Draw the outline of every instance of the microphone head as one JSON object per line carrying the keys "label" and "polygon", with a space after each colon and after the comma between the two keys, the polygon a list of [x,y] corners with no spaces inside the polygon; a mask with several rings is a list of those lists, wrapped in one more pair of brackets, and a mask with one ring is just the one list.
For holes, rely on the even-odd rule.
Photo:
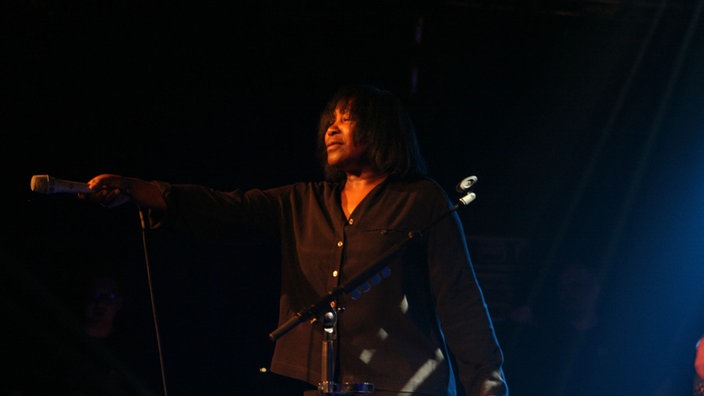
{"label": "microphone head", "polygon": [[59,179],[46,175],[36,175],[33,176],[30,184],[32,191],[44,194],[49,194],[68,193],[72,194],[77,193],[89,193],[93,192],[89,189],[87,184],[78,182]]}
{"label": "microphone head", "polygon": [[30,186],[32,191],[41,193],[45,194],[49,192],[53,187],[53,181],[49,175],[33,175],[31,181]]}

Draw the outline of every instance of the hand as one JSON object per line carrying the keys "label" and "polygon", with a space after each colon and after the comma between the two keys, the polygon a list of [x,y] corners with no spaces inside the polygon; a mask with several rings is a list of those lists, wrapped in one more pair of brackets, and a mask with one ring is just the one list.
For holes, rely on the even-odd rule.
{"label": "hand", "polygon": [[90,193],[79,193],[78,198],[97,203],[104,207],[113,208],[121,205],[131,200],[131,196],[127,193],[128,185],[126,178],[116,175],[106,174],[102,174],[90,180],[87,184],[89,188],[94,192]]}
{"label": "hand", "polygon": [[95,192],[89,194],[81,193],[78,194],[79,198],[98,203],[103,206],[109,208],[113,208],[131,201],[135,203],[138,207],[152,209],[158,211],[164,211],[166,208],[166,204],[157,185],[151,182],[136,178],[127,177],[111,174],[101,174],[88,181],[87,186]]}

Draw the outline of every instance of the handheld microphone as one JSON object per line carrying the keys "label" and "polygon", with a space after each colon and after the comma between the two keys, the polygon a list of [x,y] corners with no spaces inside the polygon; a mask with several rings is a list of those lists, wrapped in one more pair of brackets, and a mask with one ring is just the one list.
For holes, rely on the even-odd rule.
{"label": "handheld microphone", "polygon": [[86,183],[64,180],[47,175],[33,175],[31,181],[30,186],[32,191],[44,194],[74,193],[92,193],[93,191],[89,189]]}

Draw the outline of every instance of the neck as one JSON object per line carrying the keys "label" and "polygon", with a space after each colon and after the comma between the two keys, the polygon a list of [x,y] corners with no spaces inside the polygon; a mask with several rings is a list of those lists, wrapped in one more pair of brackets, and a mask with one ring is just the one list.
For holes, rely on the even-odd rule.
{"label": "neck", "polygon": [[597,313],[594,311],[589,311],[580,314],[572,318],[570,322],[575,329],[580,330],[587,330],[595,327],[598,325],[599,319]]}
{"label": "neck", "polygon": [[341,196],[343,212],[348,219],[350,215],[361,201],[365,198],[368,193],[387,178],[387,175],[383,175],[375,172],[366,172],[354,173],[348,172],[345,184]]}
{"label": "neck", "polygon": [[348,172],[346,178],[345,189],[352,188],[363,188],[371,186],[372,187],[376,186],[387,178],[387,175],[374,172],[370,171],[365,171],[363,172]]}
{"label": "neck", "polygon": [[96,338],[105,338],[109,336],[112,332],[112,325],[99,325],[95,326],[85,326],[84,331],[88,336]]}

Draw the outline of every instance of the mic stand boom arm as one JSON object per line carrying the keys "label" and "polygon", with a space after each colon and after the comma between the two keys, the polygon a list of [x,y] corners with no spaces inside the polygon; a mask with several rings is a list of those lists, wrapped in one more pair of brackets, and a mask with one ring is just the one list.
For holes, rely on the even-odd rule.
{"label": "mic stand boom arm", "polygon": [[345,283],[328,292],[325,296],[316,303],[301,311],[282,324],[268,335],[272,341],[275,341],[301,323],[309,320],[313,318],[318,318],[330,311],[332,302],[337,300],[342,295],[353,291],[363,284],[370,278],[382,271],[385,260],[420,233],[416,232],[408,232],[408,238],[395,244],[383,255],[381,259]]}

